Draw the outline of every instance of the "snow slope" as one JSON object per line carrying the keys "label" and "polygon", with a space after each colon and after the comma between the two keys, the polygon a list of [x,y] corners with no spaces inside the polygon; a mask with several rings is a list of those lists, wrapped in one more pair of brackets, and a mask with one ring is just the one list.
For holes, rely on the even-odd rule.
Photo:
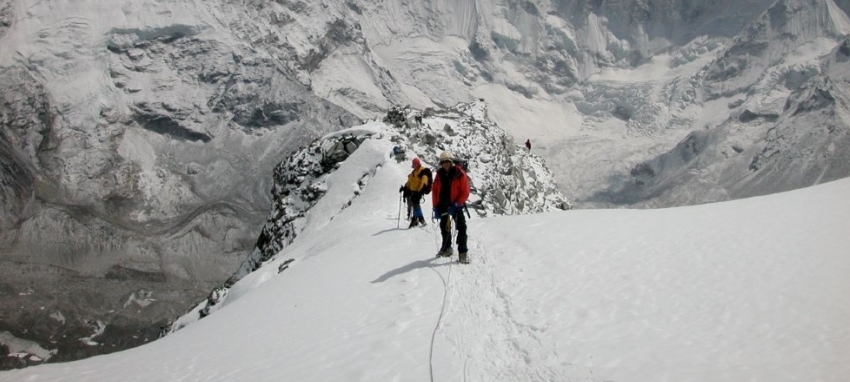
{"label": "snow slope", "polygon": [[[423,229],[398,229],[397,185],[409,169],[385,156],[393,144],[384,137],[366,141],[328,180],[329,191],[316,208],[308,230],[263,268],[237,282],[223,308],[198,323],[158,341],[126,351],[63,364],[50,364],[0,373],[0,381],[472,381],[844,381],[850,373],[850,277],[848,224],[850,180],[841,180],[791,192],[715,204],[656,210],[584,210],[470,220],[472,265],[464,266],[434,257],[439,235],[432,224]],[[295,259],[278,275],[278,264]],[[372,172],[362,190],[356,183]]]}

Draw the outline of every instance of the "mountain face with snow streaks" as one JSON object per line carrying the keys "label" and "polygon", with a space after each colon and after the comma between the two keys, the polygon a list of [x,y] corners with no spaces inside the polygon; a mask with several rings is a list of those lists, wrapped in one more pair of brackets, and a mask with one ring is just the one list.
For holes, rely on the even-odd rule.
{"label": "mountain face with snow streaks", "polygon": [[[216,19],[204,4],[126,2],[107,6],[94,2],[71,5],[20,1],[2,3],[3,51],[0,158],[4,170],[0,175],[0,246],[4,290],[9,292],[0,307],[5,312],[3,328],[22,340],[29,338],[58,350],[52,360],[68,360],[140,344],[157,337],[160,327],[233,272],[248,251],[268,209],[268,172],[280,158],[318,135],[358,123],[360,118],[312,94],[293,71],[289,73],[264,49],[258,50]],[[36,331],[29,325],[42,308],[46,314],[61,314],[66,320],[47,320]],[[26,358],[4,358],[4,367],[28,362]],[[92,331],[90,322],[103,322],[107,330]],[[31,292],[25,289],[32,279],[39,280]]]}
{"label": "mountain face with snow streaks", "polygon": [[849,80],[846,59],[850,21],[833,1],[777,1],[691,80],[689,86],[695,100],[705,103],[725,104],[719,118],[692,132],[668,151],[649,159],[636,163],[607,189],[596,193],[591,199],[611,204],[654,207],[720,201],[767,194],[799,188],[850,176],[848,136],[848,99],[841,85]]}

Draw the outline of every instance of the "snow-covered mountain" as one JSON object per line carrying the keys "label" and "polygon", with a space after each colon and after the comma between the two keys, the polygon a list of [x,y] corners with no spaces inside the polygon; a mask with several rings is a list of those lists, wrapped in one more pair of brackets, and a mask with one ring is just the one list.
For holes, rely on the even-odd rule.
{"label": "snow-covered mountain", "polygon": [[719,117],[706,121],[704,126],[691,132],[681,141],[667,151],[643,161],[617,175],[608,188],[598,191],[591,199],[623,205],[667,206],[735,199],[804,187],[850,176],[850,100],[840,84],[849,82],[848,41],[845,36],[850,32],[850,19],[830,1],[777,1],[724,50],[718,58],[704,67],[684,89],[667,86],[668,96],[677,97],[683,111],[693,107],[683,100],[695,97],[701,100],[693,105],[706,106],[700,113],[712,113]]}
{"label": "snow-covered mountain", "polygon": [[18,337],[58,342],[64,350],[52,359],[69,359],[139,344],[234,273],[251,250],[268,213],[273,169],[282,159],[317,138],[385,114],[392,106],[409,105],[419,111],[483,99],[488,106],[488,118],[516,139],[532,141],[532,153],[545,160],[564,195],[579,208],[618,206],[667,206],[711,202],[801,187],[848,176],[844,84],[848,80],[841,50],[848,32],[848,0],[619,0],[615,1],[469,0],[344,0],[73,1],[0,0],[0,258],[2,327]]}
{"label": "snow-covered mountain", "polygon": [[111,382],[222,381],[619,381],[624,382],[669,381],[717,382],[748,381],[796,382],[801,381],[843,382],[850,372],[850,326],[850,259],[847,255],[850,178],[791,192],[706,205],[648,210],[577,210],[469,219],[471,265],[434,257],[440,234],[433,224],[424,228],[396,229],[398,183],[409,171],[409,161],[398,163],[387,154],[395,144],[392,134],[374,134],[325,178],[326,193],[311,209],[300,235],[275,258],[234,284],[218,312],[161,340],[125,351],[78,361],[0,372],[0,382],[85,381]]}

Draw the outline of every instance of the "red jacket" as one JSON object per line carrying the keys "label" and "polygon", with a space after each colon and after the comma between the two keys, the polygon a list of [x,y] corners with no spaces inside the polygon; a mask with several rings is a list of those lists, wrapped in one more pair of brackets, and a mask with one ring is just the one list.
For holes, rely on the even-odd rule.
{"label": "red jacket", "polygon": [[448,176],[453,176],[451,183],[450,200],[446,201],[440,200],[443,178],[446,174],[445,170],[440,168],[434,176],[431,194],[432,194],[432,206],[442,209],[446,209],[454,203],[464,206],[469,196],[470,188],[468,178],[466,174],[459,165],[453,165],[448,172]]}

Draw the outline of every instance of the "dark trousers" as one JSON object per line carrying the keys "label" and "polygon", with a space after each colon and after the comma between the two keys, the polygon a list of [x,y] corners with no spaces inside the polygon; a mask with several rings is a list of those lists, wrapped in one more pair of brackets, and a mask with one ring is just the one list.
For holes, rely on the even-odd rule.
{"label": "dark trousers", "polygon": [[452,235],[452,221],[456,224],[457,232],[456,242],[459,253],[464,253],[468,251],[467,244],[467,230],[466,217],[463,210],[458,210],[452,220],[452,216],[447,213],[440,216],[440,225],[442,240],[441,250],[447,249],[452,247],[451,239]]}
{"label": "dark trousers", "polygon": [[413,192],[408,199],[408,209],[409,207],[408,216],[412,215],[414,217],[424,217],[421,208],[421,203],[422,195],[416,192]]}

